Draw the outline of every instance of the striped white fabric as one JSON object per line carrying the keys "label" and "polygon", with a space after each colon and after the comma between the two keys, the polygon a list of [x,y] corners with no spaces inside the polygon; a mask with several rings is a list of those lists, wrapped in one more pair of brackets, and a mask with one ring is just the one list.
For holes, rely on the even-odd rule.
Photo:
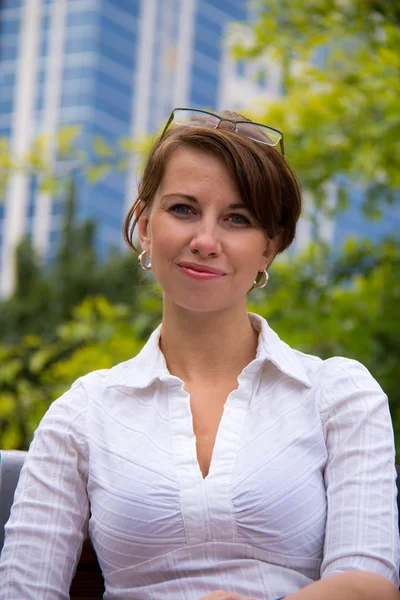
{"label": "striped white fabric", "polygon": [[237,389],[228,396],[218,431],[209,473],[204,480],[198,465],[189,398],[180,379],[170,375],[158,344],[160,332],[158,327],[138,356],[112,369],[94,372],[78,380],[64,396],[55,401],[39,425],[21,476],[0,562],[0,600],[65,600],[88,526],[106,582],[105,600],[197,600],[219,588],[264,600],[285,596],[321,577],[354,569],[379,573],[398,585],[399,553],[393,435],[386,396],[364,366],[352,360],[336,357],[325,361],[288,348],[259,316],[249,314],[253,327],[260,332],[257,356],[240,374]]}

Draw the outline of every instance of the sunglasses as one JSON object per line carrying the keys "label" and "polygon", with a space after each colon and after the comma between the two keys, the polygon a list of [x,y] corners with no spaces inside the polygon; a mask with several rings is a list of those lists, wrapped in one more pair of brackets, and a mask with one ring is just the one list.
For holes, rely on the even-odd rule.
{"label": "sunglasses", "polygon": [[195,127],[201,127],[213,129],[218,129],[223,124],[222,128],[231,130],[257,142],[271,146],[275,146],[279,145],[282,155],[284,155],[283,133],[278,130],[262,124],[249,121],[237,120],[229,119],[207,111],[197,109],[183,108],[175,108],[172,112],[167,122],[161,135],[161,139],[171,124]]}

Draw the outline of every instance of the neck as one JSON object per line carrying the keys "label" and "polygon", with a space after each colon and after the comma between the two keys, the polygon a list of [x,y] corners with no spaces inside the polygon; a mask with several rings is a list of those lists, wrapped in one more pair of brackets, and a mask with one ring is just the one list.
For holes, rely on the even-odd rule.
{"label": "neck", "polygon": [[252,329],[245,306],[213,313],[193,313],[166,302],[164,305],[160,347],[164,355],[169,371],[187,383],[195,382],[200,380],[203,384],[221,382],[237,377],[245,366],[255,358],[258,339],[258,333]]}

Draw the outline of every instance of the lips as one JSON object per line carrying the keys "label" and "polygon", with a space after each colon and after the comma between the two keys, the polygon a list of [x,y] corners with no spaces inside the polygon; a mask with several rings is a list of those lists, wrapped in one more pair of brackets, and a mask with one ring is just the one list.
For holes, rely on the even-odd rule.
{"label": "lips", "polygon": [[184,263],[179,263],[179,266],[182,267],[201,273],[206,273],[218,275],[226,275],[226,273],[222,270],[203,265],[201,265],[194,263],[190,263],[182,262]]}

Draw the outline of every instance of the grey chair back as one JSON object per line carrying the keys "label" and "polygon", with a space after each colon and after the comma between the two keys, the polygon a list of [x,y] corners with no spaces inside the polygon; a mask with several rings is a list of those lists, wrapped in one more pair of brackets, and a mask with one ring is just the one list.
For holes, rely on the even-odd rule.
{"label": "grey chair back", "polygon": [[399,530],[400,532],[400,465],[396,465],[397,477],[397,490],[398,494],[397,495],[398,515]]}
{"label": "grey chair back", "polygon": [[9,516],[14,497],[14,493],[17,485],[21,469],[23,465],[26,456],[26,452],[13,450],[7,451],[0,451],[0,555],[4,542],[4,528]]}
{"label": "grey chair back", "polygon": [[[81,555],[70,589],[70,600],[102,600],[105,589],[104,582],[95,551],[94,550],[89,539],[86,539],[83,544]],[[4,529],[9,517],[12,504],[21,469],[27,453],[22,451],[0,451],[0,556],[4,541]]]}

